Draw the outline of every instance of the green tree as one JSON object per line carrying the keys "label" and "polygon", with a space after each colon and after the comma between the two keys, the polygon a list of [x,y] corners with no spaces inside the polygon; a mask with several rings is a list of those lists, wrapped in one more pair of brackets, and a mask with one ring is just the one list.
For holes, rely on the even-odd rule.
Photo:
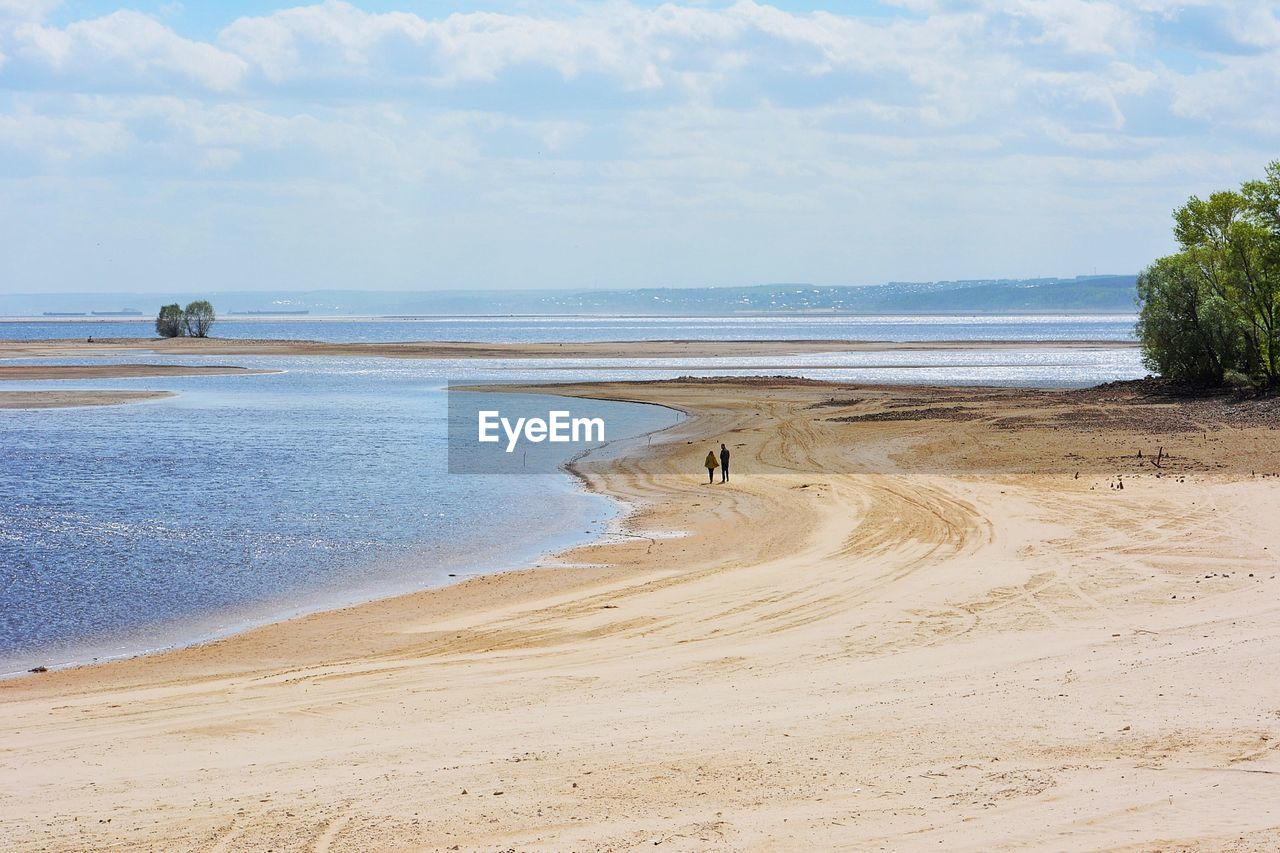
{"label": "green tree", "polygon": [[1138,329],[1146,365],[1171,378],[1220,383],[1233,373],[1273,387],[1280,383],[1280,163],[1271,163],[1265,179],[1246,183],[1239,191],[1214,192],[1206,200],[1194,196],[1174,213],[1174,234],[1182,250],[1178,254],[1158,260],[1140,275],[1138,285],[1140,308]]}
{"label": "green tree", "polygon": [[184,327],[184,316],[182,308],[177,304],[169,304],[160,308],[155,324],[155,328],[158,335],[169,338],[182,334]]}
{"label": "green tree", "polygon": [[1274,385],[1280,382],[1280,290],[1280,160],[1268,165],[1265,179],[1247,182],[1242,187],[1251,226],[1255,229],[1253,261],[1255,283],[1254,298],[1267,345],[1266,356],[1269,384]]}
{"label": "green tree", "polygon": [[207,337],[210,328],[216,319],[213,307],[208,301],[200,300],[189,303],[183,311],[183,327],[187,335],[202,338]]}
{"label": "green tree", "polygon": [[1137,281],[1138,297],[1142,304],[1137,329],[1147,367],[1165,376],[1220,384],[1227,368],[1226,355],[1235,337],[1234,324],[1223,300],[1205,284],[1195,264],[1184,253],[1159,259],[1139,275]]}

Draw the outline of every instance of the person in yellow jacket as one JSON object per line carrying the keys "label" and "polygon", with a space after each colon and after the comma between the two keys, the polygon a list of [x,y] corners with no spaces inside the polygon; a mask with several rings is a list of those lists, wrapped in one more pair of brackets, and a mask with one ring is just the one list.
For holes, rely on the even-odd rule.
{"label": "person in yellow jacket", "polygon": [[704,464],[708,471],[709,484],[714,483],[714,474],[719,465],[715,455],[714,451],[709,451],[704,462]]}

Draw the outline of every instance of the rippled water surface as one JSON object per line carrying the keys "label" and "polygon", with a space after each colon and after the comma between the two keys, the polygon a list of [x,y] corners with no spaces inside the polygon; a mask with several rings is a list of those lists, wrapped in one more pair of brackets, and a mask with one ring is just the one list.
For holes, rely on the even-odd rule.
{"label": "rippled water surface", "polygon": [[[581,492],[566,475],[504,476],[447,476],[442,375],[355,360],[274,360],[288,372],[270,375],[194,377],[100,382],[24,383],[23,388],[124,387],[178,390],[181,396],[133,406],[0,412],[0,672],[159,647],[296,612],[447,582],[448,574],[515,566],[600,531],[615,511],[607,500]],[[675,413],[656,407],[612,403],[610,438],[671,425]]]}

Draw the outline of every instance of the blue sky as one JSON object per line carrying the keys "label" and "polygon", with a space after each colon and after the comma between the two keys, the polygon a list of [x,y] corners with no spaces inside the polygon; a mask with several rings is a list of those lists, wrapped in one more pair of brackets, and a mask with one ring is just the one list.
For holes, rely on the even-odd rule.
{"label": "blue sky", "polygon": [[715,285],[802,281],[822,284],[1131,272],[1171,249],[1169,212],[1188,196],[1235,185],[1280,156],[1280,25],[1271,3],[1074,0],[898,0],[894,2],[445,2],[375,0],[294,5],[257,1],[214,3],[0,0],[0,291],[350,288],[390,289]]}

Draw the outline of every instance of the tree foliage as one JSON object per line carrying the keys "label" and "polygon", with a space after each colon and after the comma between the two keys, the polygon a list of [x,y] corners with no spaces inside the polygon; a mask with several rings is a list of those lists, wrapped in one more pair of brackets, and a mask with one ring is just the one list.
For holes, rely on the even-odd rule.
{"label": "tree foliage", "polygon": [[184,317],[182,309],[178,304],[169,304],[161,307],[155,323],[155,328],[158,335],[162,337],[176,337],[183,333],[184,327]]}
{"label": "tree foliage", "polygon": [[186,332],[189,336],[202,338],[207,337],[209,330],[215,319],[215,312],[210,302],[202,300],[189,303],[183,311],[183,324]]}
{"label": "tree foliage", "polygon": [[1274,387],[1280,380],[1280,160],[1270,164],[1263,179],[1246,182],[1239,191],[1214,192],[1206,199],[1193,197],[1174,213],[1174,233],[1182,251],[1156,261],[1140,274],[1137,284],[1140,313],[1138,330],[1146,366],[1169,378],[1218,383],[1235,374]]}
{"label": "tree foliage", "polygon": [[176,337],[182,335],[188,335],[194,337],[207,337],[210,329],[216,318],[213,306],[208,301],[200,300],[189,303],[185,309],[176,304],[162,306],[157,317],[155,325],[157,334],[163,337]]}

